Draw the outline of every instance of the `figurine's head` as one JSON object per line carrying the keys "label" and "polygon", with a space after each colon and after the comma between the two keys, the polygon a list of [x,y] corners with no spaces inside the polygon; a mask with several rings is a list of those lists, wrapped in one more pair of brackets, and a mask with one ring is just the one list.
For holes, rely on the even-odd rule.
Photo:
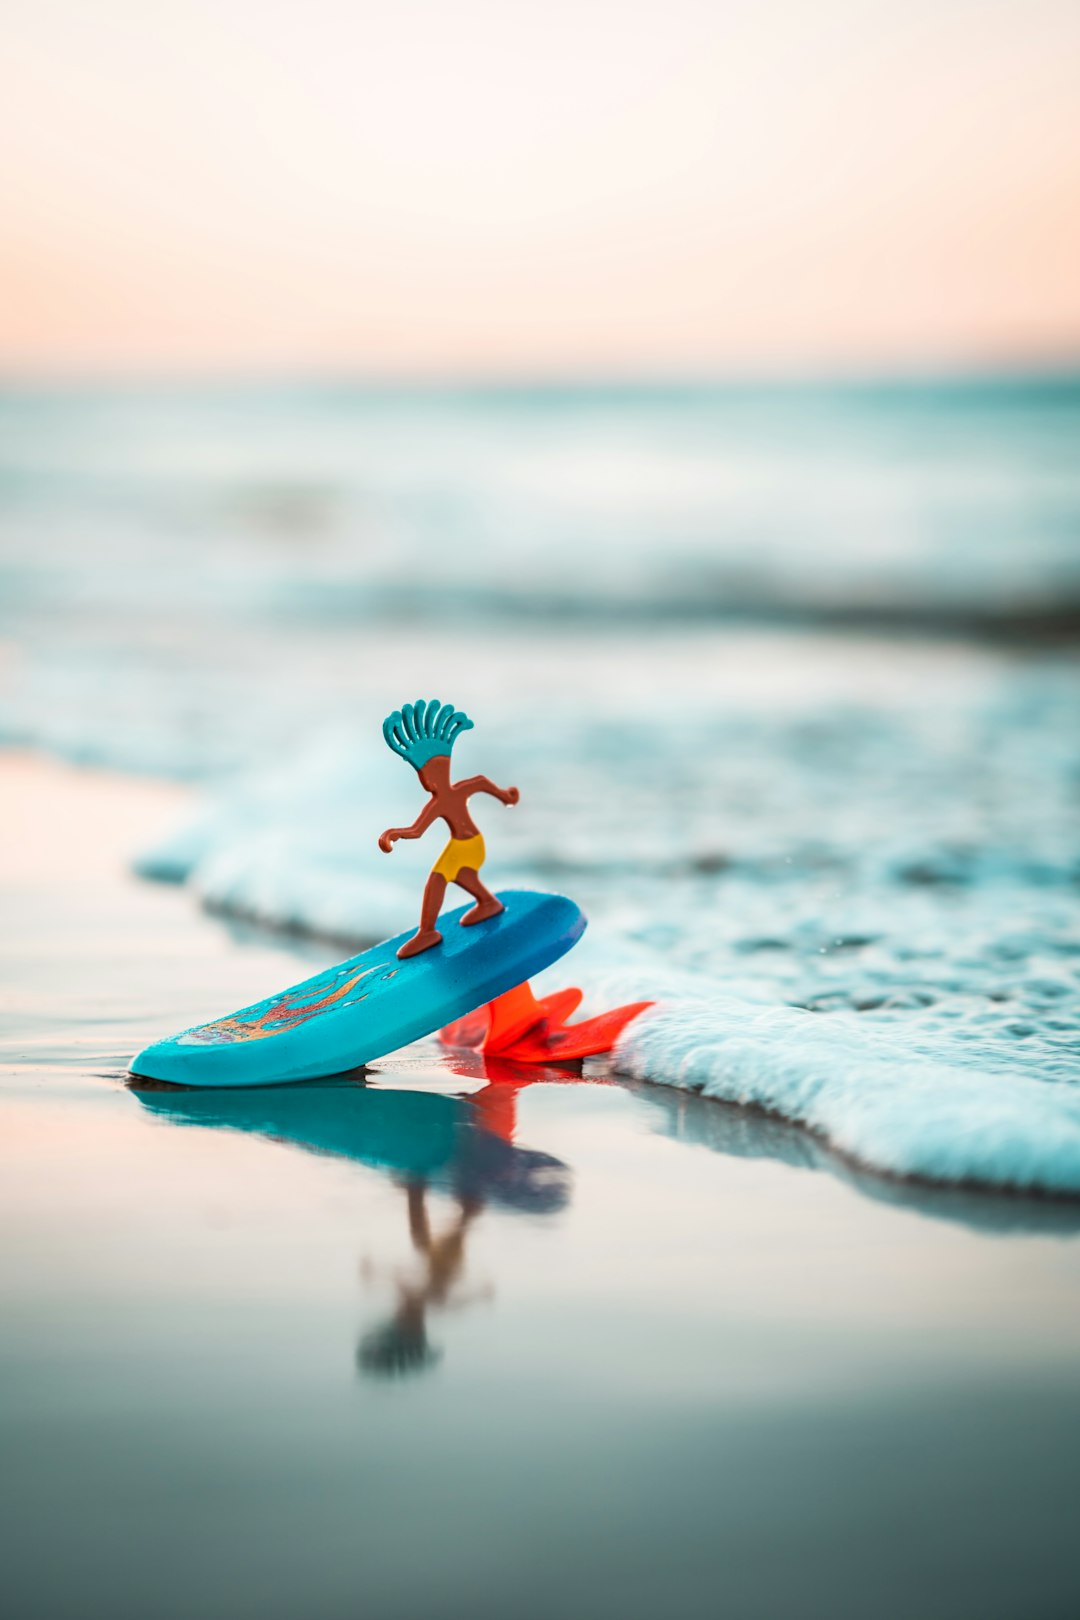
{"label": "figurine's head", "polygon": [[434,794],[442,793],[450,786],[451,776],[450,766],[451,766],[450,756],[445,754],[436,754],[416,771],[421,784],[427,792]]}
{"label": "figurine's head", "polygon": [[388,746],[421,773],[434,759],[449,759],[454,743],[461,731],[473,728],[473,723],[464,712],[455,710],[452,704],[439,705],[439,700],[420,700],[415,704],[406,704],[383,721],[383,734]]}
{"label": "figurine's head", "polygon": [[434,1365],[441,1357],[441,1351],[429,1344],[422,1314],[406,1310],[362,1338],[357,1350],[356,1360],[359,1371],[382,1377],[395,1377],[409,1374]]}

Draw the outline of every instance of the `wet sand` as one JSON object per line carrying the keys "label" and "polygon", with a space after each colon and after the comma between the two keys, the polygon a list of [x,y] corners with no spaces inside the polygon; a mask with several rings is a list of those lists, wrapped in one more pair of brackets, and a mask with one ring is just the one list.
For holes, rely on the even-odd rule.
{"label": "wet sand", "polygon": [[128,880],[124,861],[179,805],[176,791],[12,757],[0,761],[3,1000],[0,1016],[0,1349],[5,1591],[18,1616],[407,1618],[692,1615],[1056,1618],[1080,1607],[1073,1543],[1080,1474],[1080,1210],[1049,1203],[913,1189],[853,1174],[797,1129],[664,1089],[454,1064],[424,1046],[339,1084],[230,1095],[130,1089],[125,1060],[147,1040],[290,983],[330,958],[236,935],[193,909],[189,894]]}

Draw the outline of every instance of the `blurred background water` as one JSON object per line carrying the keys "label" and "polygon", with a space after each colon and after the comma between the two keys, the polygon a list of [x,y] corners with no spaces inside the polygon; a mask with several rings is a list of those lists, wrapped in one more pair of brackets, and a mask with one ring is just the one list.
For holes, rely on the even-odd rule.
{"label": "blurred background water", "polygon": [[129,642],[164,618],[178,636],[258,625],[322,633],[387,622],[442,626],[453,611],[482,629],[507,620],[598,627],[737,622],[991,632],[1030,640],[1076,631],[1079,617],[1080,378],[1052,373],[870,383],[448,388],[334,386],[6,390],[2,405],[7,610],[96,617],[82,632]]}
{"label": "blurred background water", "polygon": [[1080,674],[1073,650],[1080,595],[1080,380],[1065,374],[870,383],[546,388],[202,387],[8,390],[2,404],[0,619],[6,663],[0,710],[4,739],[126,769],[193,779],[206,791],[204,811],[140,859],[144,874],[189,882],[209,905],[240,917],[363,944],[397,930],[412,913],[429,851],[399,848],[389,861],[374,843],[383,825],[412,819],[415,784],[381,741],[382,715],[418,695],[450,697],[479,722],[458,748],[462,764],[520,784],[522,808],[485,819],[498,880],[567,888],[587,906],[594,924],[578,970],[595,996],[664,994],[667,1011],[627,1039],[623,1059],[639,1075],[761,1103],[808,1123],[876,1167],[940,1177],[1080,1190]]}

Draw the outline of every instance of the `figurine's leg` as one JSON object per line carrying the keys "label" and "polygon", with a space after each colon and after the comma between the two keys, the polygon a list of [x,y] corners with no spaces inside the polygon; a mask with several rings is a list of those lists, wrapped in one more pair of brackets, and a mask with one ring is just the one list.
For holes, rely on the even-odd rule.
{"label": "figurine's leg", "polygon": [[475,869],[466,867],[459,870],[455,882],[479,902],[465,914],[461,921],[463,926],[470,926],[498,915],[505,909],[504,905],[486,888]]}
{"label": "figurine's leg", "polygon": [[399,959],[410,957],[441,943],[442,935],[434,926],[438,916],[446,890],[446,879],[439,873],[433,871],[428,878],[423,897],[420,923],[417,932],[396,952]]}
{"label": "figurine's leg", "polygon": [[432,1240],[426,1205],[426,1184],[422,1181],[409,1181],[407,1188],[407,1201],[410,1236],[414,1247],[419,1253],[426,1254],[430,1252],[432,1245]]}

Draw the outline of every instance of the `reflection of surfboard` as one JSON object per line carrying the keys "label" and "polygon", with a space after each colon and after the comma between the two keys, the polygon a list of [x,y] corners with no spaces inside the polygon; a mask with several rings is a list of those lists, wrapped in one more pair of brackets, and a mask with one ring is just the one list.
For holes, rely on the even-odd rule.
{"label": "reflection of surfboard", "polygon": [[495,998],[561,957],[582,934],[586,921],[576,904],[562,896],[509,890],[498,895],[507,909],[497,917],[468,928],[458,926],[465,906],[440,918],[443,944],[403,961],[395,955],[411,930],[259,1003],[148,1046],[132,1060],[133,1074],[193,1086],[251,1086],[317,1078],[360,1066],[425,1035]]}
{"label": "reflection of surfboard", "polygon": [[562,1162],[547,1154],[515,1146],[488,1131],[483,1115],[471,1102],[458,1098],[351,1083],[336,1082],[283,1088],[203,1091],[163,1089],[138,1094],[144,1107],[178,1124],[251,1132],[319,1154],[343,1156],[383,1171],[400,1180],[419,1183],[449,1193],[535,1214],[546,1214],[563,1208],[569,1199],[569,1171]]}

